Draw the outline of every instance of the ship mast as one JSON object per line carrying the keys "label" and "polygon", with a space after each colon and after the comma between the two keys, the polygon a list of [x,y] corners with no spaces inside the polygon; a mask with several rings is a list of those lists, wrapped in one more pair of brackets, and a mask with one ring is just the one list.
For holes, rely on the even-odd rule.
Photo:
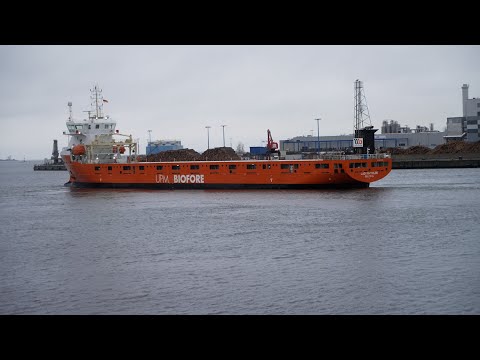
{"label": "ship mast", "polygon": [[373,129],[369,113],[368,107],[367,107],[365,94],[363,88],[363,82],[357,79],[355,82],[355,91],[354,95],[355,99],[355,105],[354,107],[355,117],[353,146],[356,154],[366,154],[367,156],[375,153],[375,140],[374,133],[379,129]]}
{"label": "ship mast", "polygon": [[354,84],[355,90],[354,96],[355,98],[355,103],[354,110],[355,114],[354,116],[355,120],[354,127],[354,131],[358,131],[366,126],[371,126],[371,122],[368,108],[365,95],[363,88],[363,82],[357,79]]}
{"label": "ship mast", "polygon": [[69,112],[69,121],[72,121],[73,120],[72,111],[72,102],[68,102]]}
{"label": "ship mast", "polygon": [[[95,109],[90,112],[95,112],[96,116],[97,119],[102,118],[103,118],[103,111],[102,113],[103,105],[103,101],[102,90],[97,87],[99,86],[95,85],[94,89],[89,90],[92,92],[91,98],[92,102],[91,104],[93,110],[93,106],[95,103]],[[90,119],[90,115],[89,113],[89,117]],[[94,99],[94,104],[93,102]]]}

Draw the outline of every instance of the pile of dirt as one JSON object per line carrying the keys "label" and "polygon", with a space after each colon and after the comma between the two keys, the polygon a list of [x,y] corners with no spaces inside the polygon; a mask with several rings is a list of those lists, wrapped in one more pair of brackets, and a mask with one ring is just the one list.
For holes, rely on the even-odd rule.
{"label": "pile of dirt", "polygon": [[445,144],[439,145],[433,149],[428,148],[423,146],[413,146],[406,149],[398,148],[390,148],[384,149],[379,152],[384,152],[389,153],[393,155],[422,155],[426,154],[430,155],[443,154],[471,153],[480,153],[480,142],[475,142],[456,141]]}
{"label": "pile of dirt", "polygon": [[430,150],[428,147],[420,146],[413,146],[406,149],[400,148],[389,148],[385,151],[393,155],[407,155],[422,154],[426,154],[430,152]]}
{"label": "pile of dirt", "polygon": [[[215,161],[238,160],[242,159],[235,153],[234,148],[228,147],[221,147],[207,150],[202,154],[199,153],[192,149],[188,149],[170,150],[161,152],[156,154],[148,155],[148,162],[185,161]],[[139,161],[146,161],[145,156],[138,156]]]}
{"label": "pile of dirt", "polygon": [[178,150],[171,150],[165,151],[150,155],[148,155],[148,161],[152,162],[173,161],[192,161],[199,160],[201,156],[199,153],[192,149],[180,149]]}
{"label": "pile of dirt", "polygon": [[433,154],[440,154],[463,153],[480,153],[480,142],[475,142],[453,141],[455,142],[450,142],[446,144],[440,145],[433,149],[430,153]]}
{"label": "pile of dirt", "polygon": [[207,150],[202,154],[200,160],[209,161],[216,161],[237,160],[241,160],[241,159],[235,152],[233,148],[229,147],[219,147],[221,148],[216,148]]}

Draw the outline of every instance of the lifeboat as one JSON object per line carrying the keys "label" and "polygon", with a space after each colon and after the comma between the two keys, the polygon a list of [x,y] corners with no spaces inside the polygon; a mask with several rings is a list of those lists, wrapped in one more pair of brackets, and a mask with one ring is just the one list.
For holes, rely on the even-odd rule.
{"label": "lifeboat", "polygon": [[84,155],[86,152],[85,146],[81,144],[77,144],[79,145],[75,145],[72,149],[72,154],[75,155]]}

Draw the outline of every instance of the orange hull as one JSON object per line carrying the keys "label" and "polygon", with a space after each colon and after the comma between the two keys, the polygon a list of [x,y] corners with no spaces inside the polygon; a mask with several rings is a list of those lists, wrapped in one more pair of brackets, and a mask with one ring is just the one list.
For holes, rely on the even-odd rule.
{"label": "orange hull", "polygon": [[84,163],[71,161],[70,156],[65,156],[64,161],[70,173],[70,185],[80,187],[142,187],[164,189],[196,189],[241,188],[261,189],[268,188],[310,188],[333,187],[368,187],[370,183],[377,181],[388,175],[392,168],[392,158],[381,158],[329,160],[263,160],[155,162],[107,163],[98,164]]}

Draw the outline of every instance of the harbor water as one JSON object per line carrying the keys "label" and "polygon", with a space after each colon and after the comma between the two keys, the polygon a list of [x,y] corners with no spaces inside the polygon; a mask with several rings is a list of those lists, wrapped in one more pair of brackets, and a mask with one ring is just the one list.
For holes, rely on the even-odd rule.
{"label": "harbor water", "polygon": [[393,170],[390,175],[365,189],[346,190],[170,191],[73,189],[62,186],[69,179],[66,171],[33,171],[33,162],[1,161],[0,169],[0,314],[480,314],[480,169]]}

